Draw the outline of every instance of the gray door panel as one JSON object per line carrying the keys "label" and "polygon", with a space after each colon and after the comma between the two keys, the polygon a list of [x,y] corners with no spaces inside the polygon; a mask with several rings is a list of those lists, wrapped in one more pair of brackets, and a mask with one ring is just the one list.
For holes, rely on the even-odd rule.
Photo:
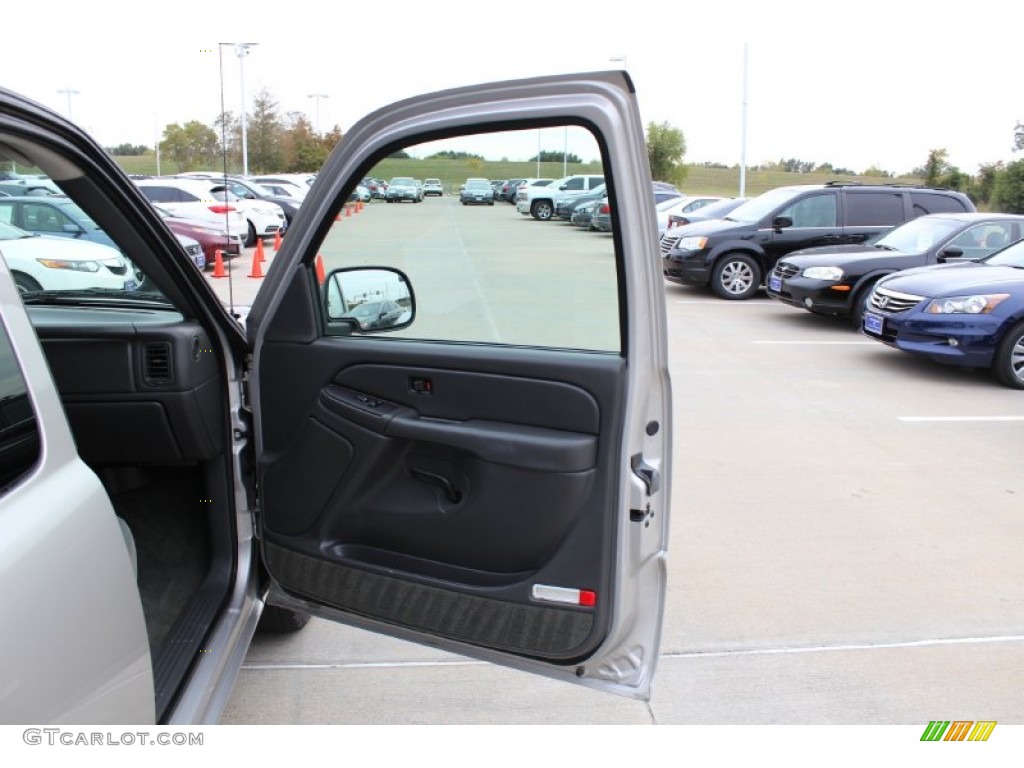
{"label": "gray door panel", "polygon": [[[608,596],[609,586],[603,578],[614,519],[595,517],[593,510],[613,510],[616,438],[600,434],[602,424],[615,424],[621,405],[622,360],[617,356],[580,355],[589,365],[566,368],[563,352],[491,349],[486,362],[477,349],[468,371],[465,348],[367,339],[323,339],[312,346],[271,343],[264,348],[264,364],[289,375],[263,381],[265,402],[292,400],[283,417],[266,416],[264,438],[265,533],[267,558],[282,587],[294,594],[385,621],[395,621],[469,642],[482,642],[488,622],[469,631],[458,621],[436,626],[416,613],[424,600],[474,615],[482,611],[521,638],[498,643],[503,649],[534,656],[572,660],[601,642],[606,616],[601,608],[538,606],[532,597],[533,584],[545,584],[590,590]],[[416,386],[429,381],[429,395]],[[405,595],[396,605],[395,588]],[[566,624],[564,630],[541,629]]]}

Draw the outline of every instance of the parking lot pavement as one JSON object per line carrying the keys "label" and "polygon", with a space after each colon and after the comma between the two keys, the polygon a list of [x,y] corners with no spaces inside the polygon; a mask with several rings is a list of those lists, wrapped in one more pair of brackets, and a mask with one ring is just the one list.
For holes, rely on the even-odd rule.
{"label": "parking lot pavement", "polygon": [[[1020,558],[1023,434],[1015,419],[1024,414],[1019,393],[997,386],[987,374],[945,368],[905,356],[834,322],[762,299],[728,303],[696,289],[666,286],[674,407],[674,482],[668,592],[661,658],[651,703],[619,699],[317,620],[293,637],[260,637],[254,642],[222,721],[230,723],[574,723],[744,724],[775,723],[926,724],[936,717],[1024,722],[1024,558]],[[541,237],[564,225],[550,223],[533,228]]]}

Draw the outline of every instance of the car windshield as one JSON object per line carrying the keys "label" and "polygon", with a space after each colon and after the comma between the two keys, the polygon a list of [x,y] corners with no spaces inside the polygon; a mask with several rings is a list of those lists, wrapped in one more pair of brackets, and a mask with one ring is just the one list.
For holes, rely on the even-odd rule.
{"label": "car windshield", "polygon": [[910,253],[919,253],[929,250],[936,244],[944,240],[957,230],[964,226],[963,222],[951,219],[928,217],[920,217],[895,228],[875,243],[876,247]]}
{"label": "car windshield", "polygon": [[467,189],[482,189],[489,188],[490,186],[489,182],[485,180],[477,180],[471,179],[467,181],[466,186]]}
{"label": "car windshield", "polygon": [[397,178],[393,178],[390,184],[393,186],[397,185],[400,186],[414,186],[414,182],[412,178],[399,177]]}
{"label": "car windshield", "polygon": [[985,264],[996,266],[1009,266],[1024,269],[1024,241],[1021,241],[1009,247],[1004,249],[984,260]]}
{"label": "car windshield", "polygon": [[805,188],[782,187],[764,193],[733,210],[728,216],[729,220],[747,223],[756,223],[761,221],[765,216],[789,202],[798,195],[804,192]]}
{"label": "car windshield", "polygon": [[34,236],[30,233],[0,221],[0,241],[13,240],[31,237]]}

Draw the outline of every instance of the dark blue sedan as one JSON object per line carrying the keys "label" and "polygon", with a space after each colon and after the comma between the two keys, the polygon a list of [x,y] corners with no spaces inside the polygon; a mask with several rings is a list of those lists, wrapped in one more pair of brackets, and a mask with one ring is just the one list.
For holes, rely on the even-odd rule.
{"label": "dark blue sedan", "polygon": [[902,271],[879,281],[871,295],[863,316],[863,332],[870,337],[911,354],[958,366],[989,368],[998,381],[1009,387],[1024,389],[1024,244],[1023,240],[977,262],[946,264]]}

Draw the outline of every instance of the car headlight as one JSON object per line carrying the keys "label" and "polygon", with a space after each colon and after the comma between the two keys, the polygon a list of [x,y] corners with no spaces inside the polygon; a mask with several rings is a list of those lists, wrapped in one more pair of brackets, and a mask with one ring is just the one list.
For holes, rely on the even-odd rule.
{"label": "car headlight", "polygon": [[986,294],[935,299],[931,301],[925,311],[930,314],[988,314],[1011,294],[1005,293],[999,294]]}
{"label": "car headlight", "polygon": [[676,247],[678,250],[695,251],[703,249],[706,245],[707,241],[707,237],[683,237],[677,242]]}
{"label": "car headlight", "polygon": [[98,272],[100,268],[100,264],[94,261],[82,261],[51,259],[36,259],[43,267],[54,269],[68,269],[78,271],[93,273]]}
{"label": "car headlight", "polygon": [[837,267],[830,266],[828,267],[812,267],[808,268],[803,271],[803,276],[808,278],[835,281],[843,279],[844,275],[843,270]]}

